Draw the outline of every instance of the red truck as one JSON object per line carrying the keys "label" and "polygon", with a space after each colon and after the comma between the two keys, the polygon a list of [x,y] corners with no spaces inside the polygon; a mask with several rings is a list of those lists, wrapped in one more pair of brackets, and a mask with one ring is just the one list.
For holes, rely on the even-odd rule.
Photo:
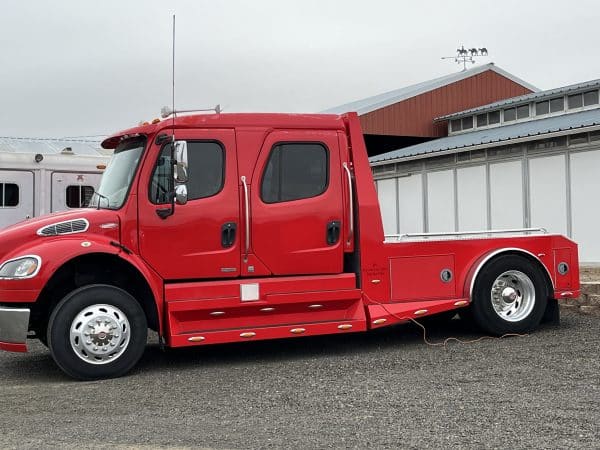
{"label": "red truck", "polygon": [[378,199],[357,114],[342,115],[212,114],[183,116],[126,130],[107,138],[101,146],[115,150],[90,207],[24,221],[0,231],[0,350],[27,352],[26,339],[34,336],[47,345],[57,365],[72,377],[86,380],[119,376],[132,369],[145,350],[148,328],[157,331],[163,346],[178,347],[304,336],[361,332],[431,315],[464,311],[486,332],[498,335],[531,331],[543,320],[558,317],[557,300],[579,296],[578,246],[566,237],[530,230],[432,235],[384,237]]}

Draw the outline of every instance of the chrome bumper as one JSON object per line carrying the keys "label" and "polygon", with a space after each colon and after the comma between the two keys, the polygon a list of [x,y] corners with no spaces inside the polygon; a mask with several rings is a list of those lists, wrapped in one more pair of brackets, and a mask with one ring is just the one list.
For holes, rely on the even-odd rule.
{"label": "chrome bumper", "polygon": [[25,344],[27,337],[30,313],[30,309],[26,308],[16,308],[0,307],[0,343],[17,344]]}

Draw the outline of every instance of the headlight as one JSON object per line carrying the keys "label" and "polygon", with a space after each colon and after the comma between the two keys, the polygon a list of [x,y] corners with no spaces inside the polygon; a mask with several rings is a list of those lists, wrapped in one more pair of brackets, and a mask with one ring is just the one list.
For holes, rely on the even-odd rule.
{"label": "headlight", "polygon": [[41,258],[35,255],[26,256],[10,260],[3,263],[0,267],[0,279],[24,279],[33,277],[37,274],[41,266]]}

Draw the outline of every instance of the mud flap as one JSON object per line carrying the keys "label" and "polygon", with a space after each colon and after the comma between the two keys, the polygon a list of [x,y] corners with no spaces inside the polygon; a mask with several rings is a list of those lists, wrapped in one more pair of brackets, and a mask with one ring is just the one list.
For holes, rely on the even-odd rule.
{"label": "mud flap", "polygon": [[549,298],[547,304],[546,309],[542,318],[542,323],[547,323],[553,325],[560,325],[560,309],[558,303],[556,299]]}

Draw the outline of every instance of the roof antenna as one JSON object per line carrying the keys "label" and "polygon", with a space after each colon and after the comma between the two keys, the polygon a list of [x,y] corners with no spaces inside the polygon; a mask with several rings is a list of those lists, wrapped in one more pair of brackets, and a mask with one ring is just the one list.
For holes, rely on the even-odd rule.
{"label": "roof antenna", "polygon": [[176,115],[175,106],[175,23],[176,25],[175,18],[175,14],[173,14],[172,31],[172,150],[174,153],[175,143],[175,119]]}
{"label": "roof antenna", "polygon": [[183,113],[204,112],[213,111],[217,114],[220,114],[223,110],[220,104],[218,104],[212,108],[183,110],[177,111],[175,108],[175,14],[173,14],[172,31],[172,107],[164,106],[161,109],[161,117],[165,119],[171,116],[172,120],[172,142],[174,147],[175,139],[175,120],[177,113]]}

